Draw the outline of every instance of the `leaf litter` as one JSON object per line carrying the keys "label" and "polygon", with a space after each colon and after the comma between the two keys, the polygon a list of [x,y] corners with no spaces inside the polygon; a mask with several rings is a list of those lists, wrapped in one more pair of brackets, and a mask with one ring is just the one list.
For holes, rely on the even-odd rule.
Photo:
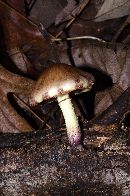
{"label": "leaf litter", "polygon": [[[1,136],[1,142],[5,148],[1,148],[2,156],[2,183],[2,193],[6,194],[7,196],[11,194],[19,195],[23,194],[36,195],[50,194],[54,193],[59,194],[63,191],[63,187],[67,188],[66,194],[68,193],[72,195],[79,194],[80,185],[82,181],[87,193],[94,194],[106,194],[110,195],[117,194],[121,195],[123,193],[125,196],[129,191],[129,153],[127,150],[126,141],[121,138],[113,136],[116,141],[111,144],[107,141],[113,128],[105,126],[105,131],[106,137],[99,134],[97,140],[97,147],[106,142],[106,151],[101,149],[95,153],[95,150],[80,152],[68,149],[65,142],[65,137],[58,136],[56,137],[45,137],[38,132],[33,132],[31,136],[25,137],[26,134],[10,134],[12,135],[4,134],[3,139]],[[110,116],[116,111],[119,111],[118,120],[120,120],[120,115],[127,110],[127,106],[130,107],[129,101],[129,87],[127,91],[125,89],[130,86],[129,53],[130,48],[124,46],[120,48],[113,47],[113,49],[109,48],[109,45],[95,44],[88,44],[87,40],[82,42],[79,41],[70,45],[61,43],[61,47],[57,43],[57,47],[60,51],[59,56],[62,62],[70,63],[94,74],[96,81],[94,92],[95,94],[95,104],[94,109],[95,115],[101,114],[111,103],[112,107],[108,108],[109,115],[103,115],[102,117],[104,121],[99,117],[99,121],[101,121],[101,126],[92,126],[92,129],[89,128],[85,130],[85,138],[87,144],[90,140],[94,145],[96,142],[91,137],[92,132],[93,130],[101,132],[103,121],[108,122]],[[4,132],[9,131],[13,128],[16,133],[27,129],[30,131],[32,130],[26,121],[19,116],[15,109],[11,106],[7,98],[8,93],[15,92],[22,99],[26,102],[35,82],[32,80],[11,72],[6,69],[3,65],[0,68],[1,77],[0,78],[1,100],[2,124],[0,128]],[[26,74],[29,74],[31,69],[31,75],[33,78],[37,78],[37,71],[41,72],[41,66],[44,70],[45,63],[42,67],[42,63],[45,62],[45,56],[50,60],[50,56],[47,56],[48,52],[38,31],[33,29],[27,28],[28,24],[24,30],[25,34],[30,35],[28,32],[34,33],[34,37],[29,36],[24,43],[28,45],[28,40],[31,40],[31,44],[35,42],[32,48],[30,46],[28,51],[24,51],[31,62],[35,59],[42,60],[42,62],[35,60],[35,62],[30,69],[25,69]],[[16,35],[18,30],[15,26],[12,31],[7,34],[6,44],[10,43],[8,49],[16,48],[20,49],[24,40],[23,31],[18,36],[20,39],[20,44],[15,43],[15,36],[9,39],[8,39],[14,30]],[[19,27],[23,21],[20,16],[17,16]],[[64,39],[64,27],[63,26],[57,30],[62,31],[62,35]],[[98,118],[95,118],[89,121],[95,123]],[[114,102],[119,97],[116,105],[116,109],[115,111]],[[12,62],[19,65],[17,59]],[[40,37],[37,43],[36,34]],[[54,115],[54,123],[58,116]],[[19,148],[13,148],[13,143]],[[38,45],[40,45],[40,56],[38,52],[39,49]],[[56,0],[52,2],[54,3],[60,2]],[[119,96],[125,91],[125,92],[120,98]],[[61,190],[57,190],[56,187],[61,188]],[[97,4],[102,1],[95,1]],[[70,24],[70,29],[74,25]],[[96,137],[96,133],[94,131],[94,137]],[[21,142],[20,148],[17,146]],[[12,148],[7,148],[8,144]],[[11,21],[12,25],[13,18],[12,16]],[[87,102],[86,96],[84,101]],[[68,49],[64,49],[67,45]],[[45,64],[49,67],[49,63]],[[46,182],[43,184],[44,178]],[[85,193],[83,189],[81,193]],[[53,22],[56,20],[53,17]],[[91,31],[94,33],[95,29]],[[101,36],[99,31],[99,37]],[[95,187],[95,181],[97,184]]]}

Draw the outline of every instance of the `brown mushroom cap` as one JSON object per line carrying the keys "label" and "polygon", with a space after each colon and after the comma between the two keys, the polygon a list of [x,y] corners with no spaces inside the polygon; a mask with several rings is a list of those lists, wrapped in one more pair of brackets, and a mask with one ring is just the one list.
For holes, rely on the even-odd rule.
{"label": "brown mushroom cap", "polygon": [[94,79],[92,75],[82,71],[77,68],[71,66],[66,64],[54,64],[45,69],[39,78],[30,97],[30,104],[34,105],[43,101],[51,98],[55,98],[62,95],[67,94],[73,91],[79,90],[82,92],[89,91],[94,83]]}

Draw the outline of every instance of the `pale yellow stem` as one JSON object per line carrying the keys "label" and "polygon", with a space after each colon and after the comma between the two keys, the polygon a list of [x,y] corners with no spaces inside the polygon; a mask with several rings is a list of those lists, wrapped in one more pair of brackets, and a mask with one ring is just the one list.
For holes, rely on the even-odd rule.
{"label": "pale yellow stem", "polygon": [[63,114],[65,121],[67,132],[68,137],[70,145],[73,146],[79,146],[77,145],[81,144],[81,133],[79,125],[77,116],[76,115],[72,104],[71,99],[70,99],[68,94],[67,94],[65,95],[64,95],[57,97],[58,102]]}

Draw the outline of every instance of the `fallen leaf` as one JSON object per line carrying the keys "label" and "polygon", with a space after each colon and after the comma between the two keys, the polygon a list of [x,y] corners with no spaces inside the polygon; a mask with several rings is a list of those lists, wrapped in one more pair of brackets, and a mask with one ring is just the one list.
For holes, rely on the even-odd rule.
{"label": "fallen leaf", "polygon": [[[68,1],[68,4],[62,9],[60,13],[58,13],[57,17],[56,15],[55,25],[57,25],[61,23],[66,21],[67,20],[68,20],[72,18],[72,14],[71,16],[73,10],[77,7],[76,2],[75,0]],[[68,18],[68,15],[70,15],[70,18]],[[66,18],[67,16],[67,19]]]}
{"label": "fallen leaf", "polygon": [[41,23],[43,24],[45,28],[47,28],[53,23],[54,23],[56,16],[63,8],[66,3],[66,0],[65,1],[57,0],[43,0],[45,1],[41,0],[39,0],[35,2],[35,4],[32,9],[29,16],[27,17],[29,18],[33,21],[38,24]]}
{"label": "fallen leaf", "polygon": [[12,7],[20,12],[20,13],[25,14],[25,1],[23,0],[19,1],[15,0],[1,0],[6,3]]}
{"label": "fallen leaf", "polygon": [[17,48],[13,48],[9,50],[8,49],[8,53],[10,58],[17,68],[23,72],[23,73],[27,73],[28,72],[28,68],[32,66],[29,60],[26,55],[22,52],[23,51],[19,49],[21,48],[19,48],[15,47]]}
{"label": "fallen leaf", "polygon": [[24,77],[14,74],[7,70],[1,65],[0,66],[0,95],[1,93],[0,100],[0,132],[14,132],[12,133],[21,132],[26,132],[31,131],[33,130],[31,126],[27,123],[27,121],[18,114],[15,109],[10,103],[7,96],[9,92],[14,92],[24,99],[28,99],[27,98],[33,87],[34,83],[31,79],[28,79]]}
{"label": "fallen leaf", "polygon": [[[47,47],[46,39],[44,39],[40,31],[39,30],[37,25],[36,25],[18,12],[12,8],[8,6],[8,5],[1,1],[0,4],[0,19],[3,31],[4,39],[6,46],[7,49],[13,48],[17,46],[17,47],[19,46],[20,47],[25,44],[29,44],[31,42],[37,41],[37,44],[42,45],[42,47],[45,46],[44,50],[45,49],[47,49],[48,45]],[[6,11],[6,15],[5,13]]]}
{"label": "fallen leaf", "polygon": [[96,16],[95,17],[94,21],[98,22],[101,21],[107,20],[115,18],[119,18],[127,15],[130,13],[129,9],[130,11],[130,1],[128,0],[115,0],[117,1],[113,0],[105,0],[102,6],[99,10]]}
{"label": "fallen leaf", "polygon": [[[38,26],[29,20],[24,16],[11,7],[7,4],[1,1],[0,2],[0,20],[1,24],[2,32],[1,38],[3,42],[3,47],[2,49],[4,53],[11,53],[12,50],[19,50],[21,56],[22,56],[21,60],[25,63],[22,66],[22,61],[20,64],[20,60],[18,63],[19,53],[16,53],[11,59],[18,68],[25,71],[29,69],[27,68],[30,66],[34,67],[35,72],[36,71],[35,67],[38,65],[34,65],[32,60],[32,66],[31,64],[28,58],[28,57],[25,56],[23,48],[27,45],[30,50],[37,48],[37,50],[35,50],[35,56],[37,56],[42,53],[42,58],[46,61],[49,59],[51,59],[50,54],[50,50],[48,42],[49,42],[49,38],[45,38],[44,36],[39,29]],[[44,65],[41,66],[44,67]]]}

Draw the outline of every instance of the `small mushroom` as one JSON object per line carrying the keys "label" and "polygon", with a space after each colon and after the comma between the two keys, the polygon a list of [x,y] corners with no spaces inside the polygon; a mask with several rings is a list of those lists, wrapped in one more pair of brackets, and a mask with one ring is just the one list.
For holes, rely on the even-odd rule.
{"label": "small mushroom", "polygon": [[81,136],[81,131],[79,126],[78,119],[75,113],[71,100],[69,96],[69,93],[73,91],[75,93],[84,92],[89,91],[94,83],[94,79],[93,79],[92,75],[89,74],[71,66],[66,64],[53,64],[44,70],[44,71],[39,78],[30,96],[29,101],[31,105],[35,105],[38,103],[42,102],[43,100],[47,100],[53,98],[57,98],[58,103],[62,111],[64,117],[67,130],[67,133],[70,145],[71,146],[73,147],[82,145]]}

